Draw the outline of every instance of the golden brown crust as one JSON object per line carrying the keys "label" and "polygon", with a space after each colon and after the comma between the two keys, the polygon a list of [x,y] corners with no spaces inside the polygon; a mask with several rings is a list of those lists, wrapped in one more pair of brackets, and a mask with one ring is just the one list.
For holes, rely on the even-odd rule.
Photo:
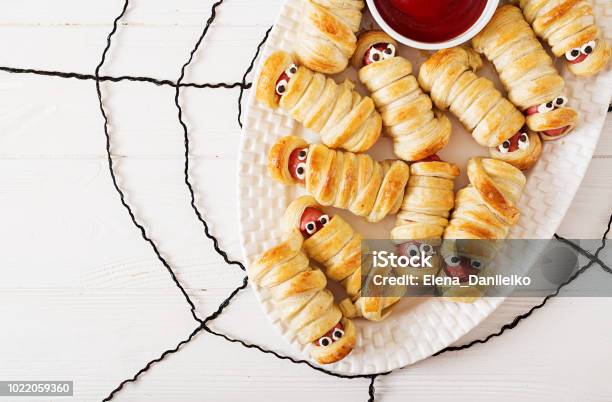
{"label": "golden brown crust", "polygon": [[[511,5],[505,5],[498,9],[489,23],[472,41],[475,50],[485,55],[494,65],[508,93],[509,99],[518,107],[523,110],[546,103],[554,104],[555,100],[563,95],[565,83],[555,68],[552,60],[540,43],[529,25],[525,20],[519,8]],[[531,130],[539,132],[567,127],[563,135],[569,134],[576,123],[577,117],[577,111],[568,107],[561,107],[549,112],[532,114],[526,118],[526,124]]]}
{"label": "golden brown crust", "polygon": [[525,119],[521,112],[517,109],[495,89],[492,83],[484,77],[479,77],[473,72],[482,65],[482,61],[478,55],[473,49],[462,47],[457,47],[438,51],[422,64],[419,73],[419,83],[429,93],[437,108],[444,110],[448,109],[457,116],[466,129],[471,132],[474,139],[480,144],[487,147],[495,147],[512,136],[523,126]]}
{"label": "golden brown crust", "polygon": [[354,84],[349,79],[340,84],[320,73],[315,73],[304,66],[299,66],[294,75],[290,77],[284,93],[280,96],[276,91],[276,83],[281,75],[293,62],[290,54],[280,51],[274,53],[264,61],[260,75],[256,85],[256,98],[271,108],[275,108],[279,105],[295,119],[306,127],[320,134],[322,142],[332,148],[341,148],[354,152],[363,152],[372,147],[381,135],[382,127],[382,119],[371,98],[362,96],[354,90]]}
{"label": "golden brown crust", "polygon": [[550,45],[554,56],[563,57],[567,52],[580,47],[593,40],[597,42],[594,50],[585,60],[577,63],[571,63],[566,60],[568,68],[574,74],[580,76],[591,76],[603,70],[609,62],[611,54],[610,46],[595,23],[595,20],[591,4],[585,0],[520,0],[519,4],[527,21],[531,24],[536,34]]}
{"label": "golden brown crust", "polygon": [[401,211],[398,215],[395,227],[391,230],[391,238],[398,243],[402,243],[407,240],[428,240],[441,238],[444,229],[448,223],[447,218],[454,205],[454,180],[459,174],[459,170],[455,165],[444,162],[418,162],[410,166],[411,175],[406,188],[406,193],[401,207]]}
{"label": "golden brown crust", "polygon": [[528,170],[536,163],[540,156],[542,151],[542,143],[538,134],[531,131],[526,132],[529,139],[529,144],[527,148],[505,153],[501,152],[498,148],[489,148],[489,152],[492,158],[498,159],[508,163],[521,170]]}
{"label": "golden brown crust", "polygon": [[298,148],[307,147],[308,143],[300,137],[292,136],[286,136],[279,139],[272,147],[268,155],[268,164],[267,162],[268,171],[274,179],[286,184],[292,184],[296,182],[291,175],[288,168],[288,162],[292,151]]}
{"label": "golden brown crust", "polygon": [[377,44],[384,43],[389,43],[394,45],[397,49],[398,47],[397,42],[390,36],[382,31],[375,30],[371,31],[367,31],[359,35],[357,42],[356,49],[351,60],[351,64],[357,69],[363,68],[363,59],[368,49]]}
{"label": "golden brown crust", "polygon": [[[378,222],[388,215],[396,212],[399,207],[409,175],[409,167],[403,161],[392,161],[376,162],[370,156],[363,154],[354,154],[331,149],[321,144],[308,145],[308,154],[306,162],[305,183],[306,190],[321,204],[346,209],[373,222]],[[307,145],[302,138],[292,136],[280,138],[273,146],[268,157],[268,168],[273,178],[287,184],[295,183],[288,170],[288,159],[293,150]]]}
{"label": "golden brown crust", "polygon": [[441,113],[433,109],[431,99],[423,93],[412,73],[412,64],[404,58],[395,56],[363,66],[362,60],[365,53],[371,46],[380,43],[391,43],[398,46],[387,34],[381,31],[369,31],[361,35],[358,42],[358,49],[353,58],[353,64],[360,66],[359,75],[360,81],[364,83],[370,92],[382,118],[386,133],[394,140],[394,152],[400,158],[406,161],[416,161],[427,157],[437,152],[446,146],[450,139],[451,131],[450,121]]}
{"label": "golden brown crust", "polygon": [[517,222],[519,217],[519,212],[516,206],[526,182],[526,178],[521,171],[509,164],[500,160],[484,158],[471,158],[468,163],[468,176],[471,184],[457,193],[453,214],[444,234],[444,239],[498,239],[505,238],[511,226]]}
{"label": "golden brown crust", "polygon": [[281,75],[294,61],[293,57],[291,54],[284,51],[276,51],[269,56],[263,63],[256,83],[255,94],[257,100],[263,103],[270,108],[274,109],[278,106],[280,98],[276,92],[276,83]]}
{"label": "golden brown crust", "polygon": [[362,1],[348,1],[302,0],[302,16],[295,49],[300,62],[312,70],[326,74],[335,74],[344,70],[348,64],[349,59],[355,50],[356,44],[355,33],[360,25],[361,17],[361,11],[364,6]]}
{"label": "golden brown crust", "polygon": [[340,320],[346,329],[343,337],[327,346],[314,346],[310,348],[310,355],[322,364],[333,363],[343,358],[350,353],[355,344],[355,331],[351,321],[342,317],[342,313],[336,304],[330,291],[326,289],[327,280],[322,272],[309,266],[308,260],[301,250],[303,238],[298,230],[288,233],[287,240],[262,254],[248,268],[249,275],[256,285],[266,289],[274,300],[281,319],[296,335],[299,342],[304,345],[310,344],[331,330]]}

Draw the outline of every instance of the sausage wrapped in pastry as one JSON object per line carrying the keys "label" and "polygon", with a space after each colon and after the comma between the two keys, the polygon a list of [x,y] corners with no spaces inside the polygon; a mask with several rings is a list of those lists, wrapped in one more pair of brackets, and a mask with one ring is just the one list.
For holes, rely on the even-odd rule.
{"label": "sausage wrapped in pastry", "polygon": [[[472,302],[483,293],[478,286],[465,285],[471,275],[483,275],[483,268],[494,256],[498,247],[497,240],[506,238],[509,230],[518,220],[520,213],[516,206],[526,183],[526,178],[520,170],[509,164],[500,160],[484,158],[471,158],[468,163],[467,172],[471,184],[457,192],[453,214],[444,234],[444,239],[441,254],[443,258],[442,268],[438,275],[442,277],[447,276],[457,278],[462,285],[451,287],[439,287],[438,289],[444,296],[452,297],[454,301]],[[460,241],[463,239],[480,239],[477,241]]]}
{"label": "sausage wrapped in pastry", "polygon": [[496,89],[491,81],[483,77],[479,77],[473,72],[482,66],[482,61],[480,57],[473,49],[461,47],[455,47],[438,51],[423,63],[419,72],[419,82],[424,90],[429,92],[436,107],[443,110],[450,109],[458,118],[479,144],[486,147],[497,147],[514,135],[521,129],[525,122],[524,116]]}
{"label": "sausage wrapped in pastry", "polygon": [[354,325],[350,319],[344,317],[341,311],[334,301],[332,293],[326,289],[327,279],[321,270],[310,268],[308,257],[301,251],[303,240],[299,232],[295,231],[289,235],[286,241],[262,254],[249,268],[248,272],[254,283],[268,291],[280,313],[280,318],[291,331],[296,334],[298,341],[303,345],[311,344],[310,354],[318,363],[325,364],[337,362],[347,356],[355,346],[356,334]]}
{"label": "sausage wrapped in pastry", "polygon": [[406,59],[396,55],[397,43],[383,31],[369,31],[360,36],[357,45],[357,50],[353,57],[353,65],[359,69],[359,79],[368,89],[382,117],[386,134],[393,138],[395,155],[406,161],[420,160],[434,154],[446,146],[449,141],[451,133],[451,124],[446,116],[432,109],[432,102],[428,95],[424,94],[412,73],[412,64]]}
{"label": "sausage wrapped in pastry", "polygon": [[[576,124],[578,115],[574,109],[567,107],[567,99],[563,94],[565,83],[555,68],[551,59],[540,43],[519,9],[511,5],[506,5],[499,8],[487,26],[471,41],[476,51],[483,54],[493,63],[508,94],[510,100],[527,115],[526,122],[528,128],[541,133],[543,140],[558,139],[568,134]],[[501,147],[499,151],[505,151]]]}
{"label": "sausage wrapped in pastry", "polygon": [[395,227],[391,231],[391,237],[398,245],[398,254],[409,256],[418,255],[432,255],[432,267],[410,268],[408,273],[417,277],[435,274],[439,268],[438,256],[435,255],[435,248],[439,246],[439,242],[448,223],[449,214],[454,205],[454,180],[459,174],[459,170],[455,165],[441,161],[437,156],[432,156],[427,160],[412,164],[410,168],[411,174],[409,179],[401,209],[397,216]]}
{"label": "sausage wrapped in pastry", "polygon": [[284,183],[303,185],[306,189],[320,204],[345,209],[372,222],[379,222],[390,214],[395,214],[400,208],[404,191],[409,175],[409,168],[406,163],[398,160],[374,161],[370,156],[363,154],[356,154],[331,149],[321,144],[309,144],[300,137],[286,136],[278,140],[272,147],[268,156],[268,170],[273,178]]}
{"label": "sausage wrapped in pastry", "polygon": [[528,170],[536,163],[540,156],[542,151],[542,143],[539,135],[525,128],[495,148],[489,148],[489,152],[492,157],[508,163],[516,167],[521,170]]}
{"label": "sausage wrapped in pastry", "polygon": [[304,238],[303,249],[306,254],[324,267],[324,271],[327,277],[342,284],[350,298],[339,304],[345,316],[350,317],[361,316],[369,320],[379,321],[388,316],[393,306],[401,297],[360,297],[362,273],[361,266],[368,261],[362,253],[362,237],[339,215],[327,215],[312,196],[303,196],[296,199],[288,206],[282,219],[284,230],[290,233],[298,229]]}
{"label": "sausage wrapped in pastry", "polygon": [[295,50],[299,60],[302,64],[315,71],[327,74],[334,74],[343,71],[347,66],[350,58],[355,50],[356,44],[355,32],[359,29],[362,17],[362,10],[365,5],[363,0],[302,0],[302,17]]}
{"label": "sausage wrapped in pastry", "polygon": [[315,73],[306,67],[297,65],[291,54],[278,50],[264,61],[256,86],[256,98],[271,108],[275,108],[279,105],[305,127],[320,134],[322,142],[332,148],[341,148],[354,152],[362,152],[373,146],[380,136],[382,128],[382,120],[371,98],[362,96],[354,90],[354,84],[348,80],[339,85],[332,79],[320,73]]}
{"label": "sausage wrapped in pastry", "polygon": [[500,160],[485,158],[471,158],[468,163],[467,172],[470,181],[470,185],[458,191],[455,200],[455,207],[449,223],[444,232],[444,239],[503,239],[507,236],[509,229],[519,220],[519,211],[516,206],[526,182],[526,178],[520,170],[509,164]]}
{"label": "sausage wrapped in pastry", "polygon": [[611,52],[610,46],[595,23],[592,7],[589,1],[583,0],[520,0],[519,5],[522,10],[526,20],[531,24],[536,34],[550,45],[553,54],[557,57],[565,57],[568,68],[574,74],[580,76],[591,76],[604,69],[609,61]]}

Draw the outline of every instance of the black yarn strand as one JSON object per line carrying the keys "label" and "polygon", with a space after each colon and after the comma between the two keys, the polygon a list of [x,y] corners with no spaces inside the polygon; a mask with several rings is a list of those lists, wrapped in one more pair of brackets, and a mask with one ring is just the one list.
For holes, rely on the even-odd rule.
{"label": "black yarn strand", "polygon": [[124,81],[152,83],[158,86],[185,87],[216,89],[222,88],[229,89],[240,88],[241,90],[248,89],[252,86],[252,83],[240,82],[224,83],[226,82],[214,83],[182,83],[178,84],[170,80],[151,78],[153,77],[133,76],[100,76],[97,78],[92,74],[88,74],[72,72],[67,72],[26,68],[20,68],[0,66],[0,71],[19,74],[30,74],[44,76],[56,77],[68,79],[87,80],[107,82],[119,82]]}
{"label": "black yarn strand", "polygon": [[174,348],[164,351],[159,357],[155,359],[150,361],[132,377],[123,381],[106,397],[101,402],[107,402],[112,400],[127,384],[132,383],[137,381],[139,377],[147,372],[151,369],[153,365],[160,362],[169,356],[176,353],[185,345],[193,340],[197,334],[203,330],[203,325],[199,324],[191,333],[186,339],[179,342]]}
{"label": "black yarn strand", "polygon": [[269,27],[264,36],[258,45],[255,54],[252,59],[249,66],[245,72],[242,78],[242,84],[240,87],[240,91],[237,103],[238,105],[238,116],[237,118],[240,129],[243,127],[242,118],[242,102],[244,91],[246,89],[246,79],[249,73],[253,70],[255,62],[259,55],[262,47],[268,39],[269,35],[272,30],[274,26],[273,25]]}
{"label": "black yarn strand", "polygon": [[370,379],[370,383],[368,389],[368,396],[369,394],[368,402],[374,402],[375,400],[375,384],[374,384],[377,377],[377,375],[373,375]]}
{"label": "black yarn strand", "polygon": [[209,30],[212,23],[216,17],[217,8],[222,4],[224,0],[220,0],[212,6],[211,14],[204,27],[195,45],[191,51],[188,59],[182,67],[175,89],[175,94],[174,101],[177,109],[179,122],[183,130],[184,144],[184,181],[190,195],[190,204],[197,218],[203,226],[205,236],[213,242],[213,246],[215,250],[223,259],[227,264],[239,267],[241,270],[246,271],[245,266],[239,261],[231,260],[225,250],[221,249],[218,239],[211,233],[208,223],[204,218],[196,203],[196,198],[193,184],[191,182],[189,173],[190,169],[190,142],[188,128],[183,119],[183,110],[180,104],[180,85],[185,76],[186,70],[191,63],[199,47]]}
{"label": "black yarn strand", "polygon": [[118,22],[125,14],[130,0],[125,0],[121,13],[115,18],[111,32],[107,36],[106,46],[102,54],[101,59],[95,70],[96,84],[96,90],[99,102],[99,106],[104,122],[104,132],[106,139],[106,150],[109,170],[113,185],[119,196],[122,204],[127,211],[133,223],[139,229],[143,239],[149,243],[157,257],[167,270],[176,286],[178,287],[190,307],[190,311],[192,316],[196,321],[201,323],[203,321],[197,316],[195,305],[187,293],[185,289],[178,280],[173,270],[169,264],[161,254],[158,248],[148,235],[145,228],[138,222],[130,205],[126,202],[124,193],[118,184],[114,169],[111,147],[111,139],[108,127],[108,117],[105,110],[101,90],[100,81],[97,79],[100,75],[100,71],[106,60],[107,54],[111,46],[112,37],[117,31]]}

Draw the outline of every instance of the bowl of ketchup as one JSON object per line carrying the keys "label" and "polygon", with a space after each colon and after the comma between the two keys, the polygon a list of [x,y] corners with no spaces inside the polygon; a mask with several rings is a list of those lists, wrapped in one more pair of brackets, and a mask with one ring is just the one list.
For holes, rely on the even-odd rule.
{"label": "bowl of ketchup", "polygon": [[367,0],[370,11],[376,21],[384,31],[401,43],[414,48],[432,50],[452,47],[468,41],[484,28],[492,17],[500,0]]}

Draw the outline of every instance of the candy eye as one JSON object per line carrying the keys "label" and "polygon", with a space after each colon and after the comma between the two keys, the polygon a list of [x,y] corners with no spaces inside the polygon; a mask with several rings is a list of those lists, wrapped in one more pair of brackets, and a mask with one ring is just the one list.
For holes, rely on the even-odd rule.
{"label": "candy eye", "polygon": [[278,82],[276,86],[276,93],[281,96],[286,92],[288,83],[286,79],[285,81],[284,79]]}
{"label": "candy eye", "polygon": [[316,231],[317,230],[315,222],[308,222],[305,226],[306,232],[310,235],[314,234]]}
{"label": "candy eye", "polygon": [[307,158],[307,154],[308,154],[306,149],[302,149],[298,154],[298,160],[303,161],[305,161]]}
{"label": "candy eye", "polygon": [[319,217],[319,221],[324,227],[329,221],[329,216],[327,215],[323,215]]}
{"label": "candy eye", "polygon": [[580,52],[586,55],[587,55],[591,54],[594,50],[596,45],[596,41],[592,40],[583,45],[580,49]]}
{"label": "candy eye", "polygon": [[538,106],[538,113],[544,113],[552,111],[554,108],[554,104],[552,100],[551,102],[543,103]]}
{"label": "candy eye", "polygon": [[332,339],[335,341],[336,341],[340,340],[343,337],[344,333],[343,329],[337,328],[333,331],[332,335]]}
{"label": "candy eye", "polygon": [[391,58],[395,56],[396,52],[395,46],[393,44],[389,43],[383,51],[385,58]]}
{"label": "candy eye", "polygon": [[572,49],[571,49],[565,53],[565,56],[568,61],[573,61],[577,59],[580,55],[581,53],[581,49],[579,48],[574,48]]}
{"label": "candy eye", "polygon": [[288,69],[284,72],[290,77],[293,77],[297,72],[298,69],[296,65],[295,64],[291,64]]}
{"label": "candy eye", "polygon": [[318,345],[324,347],[328,346],[332,343],[332,339],[326,336],[324,336],[318,340]]}
{"label": "candy eye", "polygon": [[523,150],[528,148],[530,144],[529,136],[525,133],[521,133],[518,140],[518,145],[519,149]]}
{"label": "candy eye", "polygon": [[370,52],[369,58],[371,62],[376,62],[380,61],[383,57],[381,52],[375,48],[372,48]]}
{"label": "candy eye", "polygon": [[299,180],[303,180],[305,177],[306,168],[306,164],[303,162],[299,162],[296,168],[296,176]]}
{"label": "candy eye", "polygon": [[482,263],[478,260],[471,260],[471,265],[473,268],[480,269],[482,267]]}
{"label": "candy eye", "polygon": [[454,267],[460,265],[461,259],[456,255],[449,255],[451,256],[447,256],[444,260],[447,266]]}
{"label": "candy eye", "polygon": [[408,256],[412,257],[420,255],[420,251],[418,246],[416,244],[412,244],[408,246],[406,251]]}
{"label": "candy eye", "polygon": [[562,107],[568,104],[568,99],[564,96],[560,96],[556,98],[555,97],[554,103],[556,107]]}
{"label": "candy eye", "polygon": [[434,254],[434,250],[433,248],[430,244],[424,243],[422,245],[421,243],[420,250],[422,254],[429,255]]}
{"label": "candy eye", "polygon": [[507,140],[502,143],[502,144],[498,146],[498,151],[501,153],[505,154],[509,152],[510,145],[511,145],[509,141]]}

